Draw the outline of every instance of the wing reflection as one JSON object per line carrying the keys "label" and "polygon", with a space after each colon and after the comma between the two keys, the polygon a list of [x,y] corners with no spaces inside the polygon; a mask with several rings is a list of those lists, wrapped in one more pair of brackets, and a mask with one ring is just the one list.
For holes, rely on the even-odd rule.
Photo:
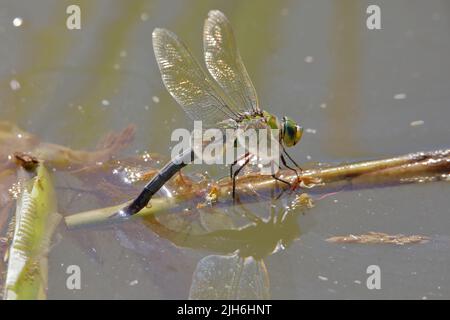
{"label": "wing reflection", "polygon": [[247,223],[243,226],[235,227],[239,222],[235,214],[211,208],[201,210],[193,215],[173,214],[162,215],[158,217],[152,216],[144,219],[144,223],[154,232],[178,246],[196,249],[202,249],[214,252],[218,255],[210,255],[200,260],[193,275],[189,296],[190,299],[270,299],[269,276],[263,260],[266,256],[290,246],[294,240],[300,237],[300,229],[298,223],[298,215],[304,211],[304,206],[293,206],[289,209],[277,209],[272,204],[269,218],[261,218],[243,206],[239,207],[241,219],[245,218]]}

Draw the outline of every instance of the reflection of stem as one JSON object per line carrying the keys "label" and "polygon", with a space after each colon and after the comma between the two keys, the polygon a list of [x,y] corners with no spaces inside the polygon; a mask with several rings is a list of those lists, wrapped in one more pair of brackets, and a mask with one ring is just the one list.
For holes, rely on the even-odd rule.
{"label": "reflection of stem", "polygon": [[[419,182],[425,182],[443,180],[448,180],[450,176],[450,149],[430,152],[420,152],[391,158],[346,164],[325,168],[320,168],[303,171],[300,175],[301,185],[306,185],[310,188],[322,192],[332,189],[374,187]],[[121,204],[116,206],[89,211],[72,215],[65,218],[67,226],[71,228],[98,223],[117,220],[111,217],[126,204]],[[255,191],[261,192],[271,190],[276,186],[284,188],[269,176],[264,176],[256,174],[249,174],[237,179],[238,193],[243,196],[252,197]],[[156,214],[178,206],[186,205],[188,200],[201,200],[197,193],[186,193],[173,198],[156,198],[151,200],[151,206],[143,209],[134,216],[146,216]],[[232,186],[230,181],[226,180],[218,184],[218,196],[222,199],[226,197],[231,199],[230,194]],[[296,178],[295,174],[283,170],[284,178],[293,182]]]}

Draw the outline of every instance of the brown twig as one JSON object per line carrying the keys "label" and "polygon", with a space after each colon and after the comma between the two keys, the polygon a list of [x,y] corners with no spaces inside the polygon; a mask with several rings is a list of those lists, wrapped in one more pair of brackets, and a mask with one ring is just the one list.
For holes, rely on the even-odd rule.
{"label": "brown twig", "polygon": [[366,234],[356,235],[352,234],[344,236],[334,236],[326,239],[327,242],[336,243],[345,243],[368,244],[388,244],[399,245],[418,244],[427,243],[430,239],[429,237],[421,235],[406,235],[400,234],[390,235],[385,233],[377,232],[370,232]]}

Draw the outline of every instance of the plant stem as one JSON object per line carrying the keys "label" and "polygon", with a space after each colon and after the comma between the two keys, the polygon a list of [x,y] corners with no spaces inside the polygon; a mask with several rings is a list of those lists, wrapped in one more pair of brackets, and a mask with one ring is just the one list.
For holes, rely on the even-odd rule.
{"label": "plant stem", "polygon": [[[333,190],[377,187],[410,183],[429,182],[443,180],[448,181],[450,177],[450,149],[427,152],[419,152],[391,158],[358,162],[323,168],[309,169],[299,173],[300,189],[306,187],[313,192],[326,192]],[[99,209],[67,216],[65,220],[67,227],[73,228],[110,221],[124,220],[114,214],[128,203],[124,203],[116,206]],[[209,190],[205,189],[201,191],[202,196],[197,192],[186,193],[172,198],[155,198],[150,201],[151,206],[145,208],[132,217],[147,216],[163,212],[169,209],[181,206],[192,200],[202,201]],[[277,183],[272,177],[252,173],[237,179],[238,192],[250,197],[260,192],[272,190],[276,187],[284,188],[288,187]],[[216,185],[217,189],[216,196],[221,199],[227,197],[231,198],[231,181],[227,179]],[[292,183],[296,183],[297,177],[292,171],[284,170],[279,174]]]}

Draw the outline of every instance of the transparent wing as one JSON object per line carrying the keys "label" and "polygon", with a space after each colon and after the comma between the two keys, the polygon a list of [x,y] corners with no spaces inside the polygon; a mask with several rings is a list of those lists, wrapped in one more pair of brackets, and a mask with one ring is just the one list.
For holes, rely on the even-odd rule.
{"label": "transparent wing", "polygon": [[257,94],[240,56],[230,23],[224,14],[216,9],[208,13],[208,17],[205,22],[203,36],[205,60],[208,69],[211,74],[224,90],[234,101],[238,108],[239,112],[247,111],[252,112],[259,111]]}
{"label": "transparent wing", "polygon": [[185,45],[179,40],[175,34],[165,29],[156,28],[153,32],[152,37],[155,56],[161,73],[162,79],[167,89],[172,96],[180,105],[185,111],[191,119],[203,121],[203,126],[213,126],[219,122],[228,119],[235,119],[238,115],[232,106],[233,101],[230,100],[214,82],[200,67],[190,53]]}
{"label": "transparent wing", "polygon": [[270,283],[267,269],[263,260],[256,260],[252,257],[242,258],[237,255],[229,256],[211,255],[200,260],[194,272],[191,286],[189,294],[189,299],[195,300],[214,299],[228,300],[231,299],[270,299]]}

